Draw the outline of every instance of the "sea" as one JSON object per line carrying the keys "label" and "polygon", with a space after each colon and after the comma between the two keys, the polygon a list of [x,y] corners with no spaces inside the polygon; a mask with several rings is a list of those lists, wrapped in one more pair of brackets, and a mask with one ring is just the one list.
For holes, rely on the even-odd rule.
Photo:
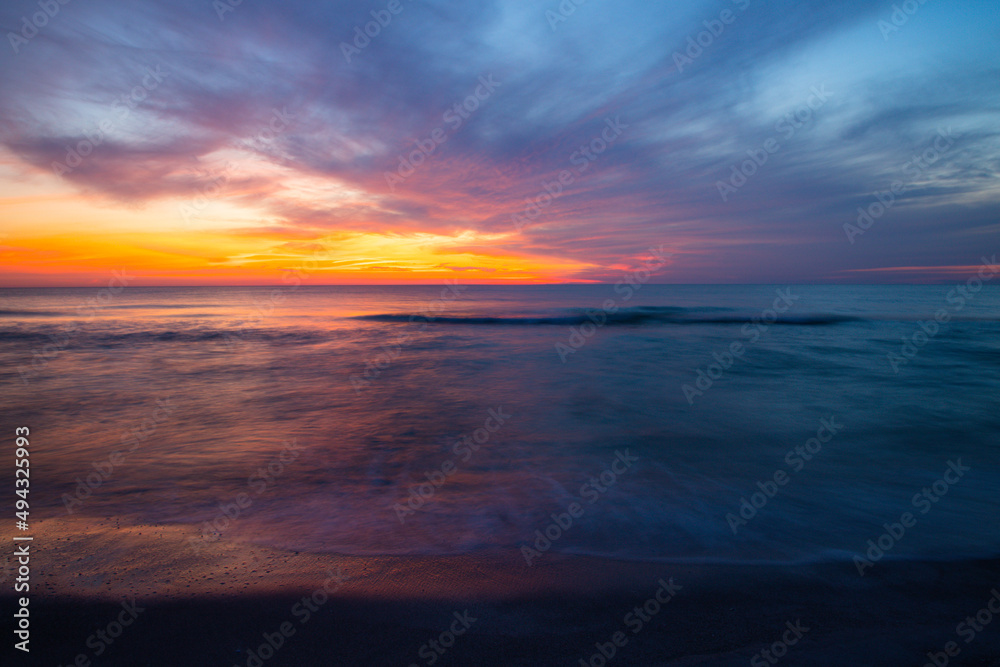
{"label": "sea", "polygon": [[[192,540],[241,542],[298,552],[424,556],[496,553],[526,565],[563,553],[639,561],[769,563],[904,559],[992,558],[1000,554],[1000,286],[964,278],[947,285],[579,285],[487,286],[456,283],[416,286],[145,287],[17,289],[0,290],[0,366],[4,446],[14,447],[15,427],[30,427],[32,517],[178,526],[188,529]],[[0,480],[5,497],[13,497],[13,476]]]}

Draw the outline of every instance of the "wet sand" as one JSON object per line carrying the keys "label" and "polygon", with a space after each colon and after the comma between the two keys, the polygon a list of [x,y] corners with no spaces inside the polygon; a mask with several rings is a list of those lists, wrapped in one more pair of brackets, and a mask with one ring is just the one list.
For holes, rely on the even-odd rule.
{"label": "wet sand", "polygon": [[[1000,614],[967,643],[955,626],[985,607],[1000,583],[1000,560],[928,563],[879,561],[862,579],[850,562],[791,566],[639,563],[546,554],[529,568],[517,552],[499,556],[361,558],[279,551],[244,543],[220,541],[195,553],[186,540],[192,535],[188,527],[98,524],[82,519],[61,519],[36,523],[32,565],[30,662],[16,654],[11,664],[70,665],[81,655],[95,665],[269,665],[430,665],[486,665],[601,665],[598,643],[614,654],[607,665],[746,665],[775,642],[790,641],[778,663],[793,665],[923,665],[953,640],[961,653],[948,664],[1000,666]],[[129,622],[115,638],[117,632],[116,619]],[[267,634],[279,649],[268,651]],[[7,593],[4,609],[15,608]]]}

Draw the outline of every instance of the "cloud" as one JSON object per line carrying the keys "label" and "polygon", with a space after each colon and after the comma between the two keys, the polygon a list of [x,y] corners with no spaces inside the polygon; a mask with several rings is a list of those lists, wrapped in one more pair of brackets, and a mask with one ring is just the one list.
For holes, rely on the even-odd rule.
{"label": "cloud", "polygon": [[[290,2],[277,7],[242,3],[220,21],[209,2],[92,3],[69,6],[16,54],[6,53],[0,87],[0,141],[30,169],[46,174],[109,119],[115,122],[98,147],[59,178],[87,195],[134,205],[157,201],[191,201],[230,161],[239,167],[212,196],[259,219],[261,235],[307,240],[330,232],[496,234],[495,251],[610,268],[628,263],[650,245],[664,243],[677,252],[670,279],[710,282],[721,275],[738,281],[843,279],[845,269],[906,265],[966,265],[998,211],[998,61],[981,58],[998,20],[975,3],[925,7],[888,44],[875,25],[886,10],[883,2],[758,1],[702,2],[676,7],[638,2],[586,3],[552,31],[542,6],[528,8],[512,0],[471,4],[454,1],[410,3],[347,63],[342,48],[372,16],[357,3]],[[911,185],[892,212],[852,247],[841,228],[933,137],[937,127],[953,126],[963,138]],[[717,187],[771,136],[782,146],[725,202]],[[775,125],[825,83],[835,93],[787,138]],[[169,73],[119,120],[123,99],[143,83],[152,67]],[[602,132],[616,117],[628,127],[589,162],[579,162],[582,149],[601,145]],[[12,30],[33,5],[17,1],[0,10],[0,24]],[[517,230],[512,218],[549,193],[542,213]],[[487,97],[474,100],[483,76],[499,83]],[[552,185],[564,171],[574,177],[553,196]],[[254,235],[254,227],[230,224],[232,235]],[[422,162],[410,172],[399,167],[413,156]],[[732,22],[719,21],[722,10],[732,11]],[[679,69],[678,52],[690,60]]]}

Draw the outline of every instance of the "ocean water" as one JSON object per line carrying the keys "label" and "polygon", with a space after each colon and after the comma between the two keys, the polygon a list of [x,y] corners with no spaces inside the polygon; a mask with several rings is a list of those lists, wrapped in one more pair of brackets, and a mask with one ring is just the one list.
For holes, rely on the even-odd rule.
{"label": "ocean water", "polygon": [[909,511],[915,520],[886,552],[889,558],[992,557],[1000,552],[1000,288],[961,284],[941,286],[480,286],[204,288],[17,289],[0,292],[0,355],[4,432],[25,424],[31,428],[33,518],[66,516],[188,526],[193,539],[251,542],[289,550],[362,554],[430,555],[499,552],[521,560],[523,549],[644,560],[717,562],[851,560]]}

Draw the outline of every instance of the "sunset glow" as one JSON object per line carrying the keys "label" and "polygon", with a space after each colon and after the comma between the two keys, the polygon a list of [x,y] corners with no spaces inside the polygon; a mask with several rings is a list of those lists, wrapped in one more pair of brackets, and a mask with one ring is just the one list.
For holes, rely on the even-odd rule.
{"label": "sunset glow", "polygon": [[[945,281],[954,266],[973,265],[982,239],[996,232],[997,174],[984,166],[1000,155],[990,61],[995,55],[996,14],[977,10],[977,2],[928,3],[904,29],[886,31],[884,9],[874,5],[822,6],[806,30],[790,29],[799,13],[739,0],[723,33],[699,35],[719,8],[684,9],[630,2],[609,14],[587,6],[559,19],[512,4],[456,17],[475,50],[452,42],[452,24],[418,4],[360,47],[352,44],[354,29],[372,17],[361,4],[294,4],[282,10],[242,5],[221,11],[211,3],[149,4],[123,15],[102,3],[73,4],[29,39],[10,42],[0,85],[0,206],[3,212],[0,286],[83,285],[105,281],[109,266],[126,267],[143,284],[268,284],[320,251],[308,280],[318,283],[467,283],[615,282],[661,245],[670,255],[652,282],[705,283]],[[20,25],[21,14],[12,5],[4,25]],[[948,105],[928,102],[947,90]]]}

